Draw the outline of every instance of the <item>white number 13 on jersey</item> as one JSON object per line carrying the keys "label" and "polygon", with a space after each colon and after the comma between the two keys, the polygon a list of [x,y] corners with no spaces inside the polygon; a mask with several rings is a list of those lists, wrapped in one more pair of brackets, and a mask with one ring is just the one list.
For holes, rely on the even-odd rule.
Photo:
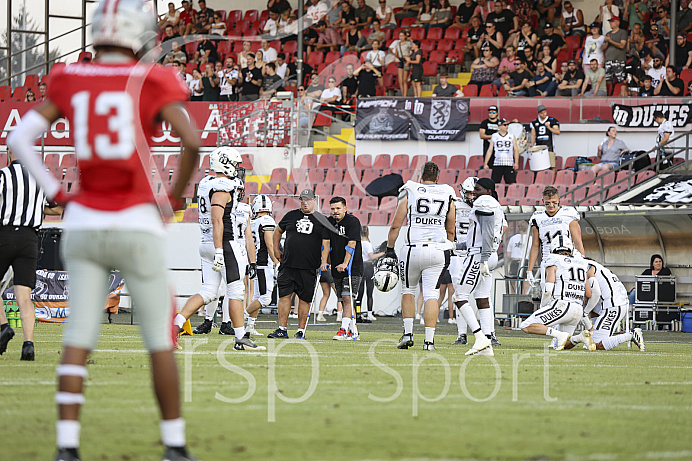
{"label": "white number 13 on jersey", "polygon": [[[102,92],[96,98],[93,105],[94,115],[101,116],[107,116],[107,131],[103,133],[96,133],[94,137],[94,146],[97,156],[103,159],[128,159],[134,152],[133,102],[129,95],[124,92]],[[79,159],[92,159],[92,152],[88,140],[90,112],[90,101],[91,95],[89,91],[83,91],[75,94],[71,100],[74,111],[75,151]],[[115,142],[112,141],[115,134]]]}

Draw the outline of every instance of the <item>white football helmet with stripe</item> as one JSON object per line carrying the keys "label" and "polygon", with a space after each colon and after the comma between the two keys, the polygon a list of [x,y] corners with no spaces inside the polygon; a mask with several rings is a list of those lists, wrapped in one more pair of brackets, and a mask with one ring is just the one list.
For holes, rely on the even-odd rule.
{"label": "white football helmet with stripe", "polygon": [[377,262],[375,272],[373,278],[374,284],[377,289],[382,292],[389,292],[399,283],[399,270],[396,258],[384,257]]}
{"label": "white football helmet with stripe", "polygon": [[272,203],[268,196],[262,194],[257,196],[253,199],[252,206],[252,211],[255,216],[261,212],[265,212],[272,213]]}
{"label": "white football helmet with stripe", "polygon": [[569,237],[561,234],[554,237],[551,242],[551,253],[561,253],[565,252],[572,256],[574,249],[573,244]]}
{"label": "white football helmet with stripe", "polygon": [[118,47],[132,50],[139,59],[156,46],[157,30],[156,20],[151,3],[140,0],[103,0],[98,5],[92,20],[93,47]]}

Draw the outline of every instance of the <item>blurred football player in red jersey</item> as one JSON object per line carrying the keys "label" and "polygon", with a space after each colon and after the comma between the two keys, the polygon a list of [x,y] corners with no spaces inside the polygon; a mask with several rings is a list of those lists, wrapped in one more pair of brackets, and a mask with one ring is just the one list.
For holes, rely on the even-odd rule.
{"label": "blurred football player in red jersey", "polygon": [[[150,151],[148,144],[158,122],[167,121],[181,138],[184,147],[177,182],[171,194],[171,203],[177,203],[198,159],[199,139],[182,106],[187,99],[187,91],[174,70],[142,61],[155,45],[156,21],[150,6],[141,0],[103,0],[93,16],[92,31],[96,57],[93,63],[71,65],[52,73],[46,101],[25,116],[8,141],[50,198],[59,203],[67,203],[62,251],[70,277],[70,318],[65,330],[63,359],[57,369],[59,383],[55,399],[60,413],[56,424],[58,453],[55,459],[59,461],[79,461],[80,408],[84,401],[83,382],[87,375],[86,359],[97,343],[104,302],[107,296],[109,271],[119,269],[126,280],[140,319],[142,336],[151,358],[154,389],[161,413],[161,436],[165,449],[164,460],[194,460],[187,454],[184,421],[181,416],[178,376],[172,341],[172,308],[164,255],[164,227],[149,178]],[[71,126],[81,179],[79,191],[71,198],[62,190],[57,179],[47,173],[33,149],[33,142],[60,117],[68,118]]]}

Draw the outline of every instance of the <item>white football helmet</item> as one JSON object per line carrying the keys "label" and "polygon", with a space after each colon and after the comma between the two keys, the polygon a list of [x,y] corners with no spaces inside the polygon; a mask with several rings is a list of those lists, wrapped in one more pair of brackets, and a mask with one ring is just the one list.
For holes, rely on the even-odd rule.
{"label": "white football helmet", "polygon": [[572,241],[566,236],[560,234],[555,237],[551,242],[551,253],[556,253],[565,252],[571,255],[573,254],[574,247]]}
{"label": "white football helmet", "polygon": [[473,206],[473,200],[468,198],[467,193],[473,193],[476,184],[478,180],[478,177],[468,177],[463,181],[461,186],[463,199],[469,206]]}
{"label": "white football helmet", "polygon": [[375,287],[382,292],[389,292],[399,283],[399,270],[397,260],[393,258],[383,257],[377,263],[373,279]]}
{"label": "white football helmet", "polygon": [[103,0],[97,6],[92,21],[93,47],[106,46],[118,47],[132,50],[139,59],[155,47],[157,35],[157,25],[155,16],[150,2],[146,2],[142,0]]}
{"label": "white football helmet", "polygon": [[255,216],[261,212],[265,212],[272,213],[272,203],[268,196],[264,195],[258,195],[253,199],[252,206],[252,211]]}
{"label": "white football helmet", "polygon": [[239,171],[241,169],[237,166],[242,162],[242,157],[238,150],[232,147],[223,146],[218,148],[211,152],[210,157],[210,170],[216,172],[221,173],[230,178],[240,177]]}

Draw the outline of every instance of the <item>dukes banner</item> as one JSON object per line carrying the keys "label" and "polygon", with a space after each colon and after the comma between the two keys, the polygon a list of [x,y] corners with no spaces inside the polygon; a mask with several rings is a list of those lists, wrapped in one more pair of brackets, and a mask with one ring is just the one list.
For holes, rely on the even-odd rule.
{"label": "dukes banner", "polygon": [[469,117],[469,100],[456,98],[385,98],[381,97],[358,100],[356,119],[356,140],[374,140],[385,141],[400,140],[453,141],[460,142],[464,141]]}

